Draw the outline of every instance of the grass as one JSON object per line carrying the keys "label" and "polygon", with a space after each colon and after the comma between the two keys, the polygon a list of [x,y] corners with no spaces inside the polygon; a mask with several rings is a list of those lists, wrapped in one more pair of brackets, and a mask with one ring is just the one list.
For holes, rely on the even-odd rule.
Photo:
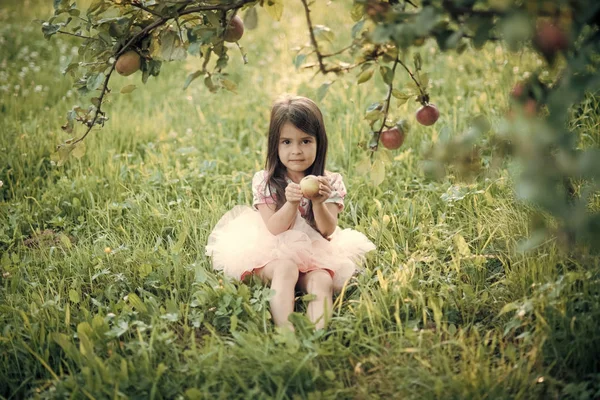
{"label": "grass", "polygon": [[[381,152],[386,163],[385,179],[378,187],[360,169],[369,127],[361,117],[369,104],[384,95],[383,85],[354,85],[354,74],[336,79],[321,102],[331,143],[327,168],[342,173],[349,191],[339,225],[363,231],[379,249],[369,258],[365,273],[352,280],[335,302],[335,314],[327,332],[313,332],[303,314],[304,302],[299,298],[295,336],[275,330],[268,312],[269,290],[258,283],[232,283],[213,271],[203,251],[207,236],[219,217],[232,206],[251,202],[250,178],[264,163],[269,107],[275,96],[287,91],[315,98],[320,85],[332,78],[293,68],[293,48],[306,42],[306,29],[299,4],[286,4],[285,23],[274,22],[259,9],[259,29],[247,32],[242,41],[251,61],[244,66],[238,53],[231,51],[231,78],[238,83],[238,93],[210,94],[200,81],[181,91],[186,76],[201,64],[197,59],[165,66],[159,77],[142,86],[138,75],[113,79],[108,124],[85,139],[87,154],[58,168],[52,156],[55,145],[68,138],[60,129],[67,110],[81,101],[70,91],[71,79],[59,73],[72,57],[77,41],[68,39],[45,41],[33,19],[51,16],[51,4],[10,2],[0,10],[0,150],[0,272],[0,396],[4,398],[272,398],[276,399],[381,398],[596,398],[600,395],[599,260],[566,256],[551,238],[528,252],[518,251],[530,232],[531,207],[516,201],[512,184],[519,167],[508,162],[465,183],[452,170],[441,180],[431,180],[422,171],[426,150],[450,132],[462,132],[473,117],[483,113],[497,130],[512,84],[538,67],[540,61],[531,53],[510,54],[498,46],[462,55],[438,53],[430,42],[421,49],[431,80],[431,94],[443,115],[434,127],[419,127],[414,119],[415,102],[393,109],[396,117],[406,117],[413,126],[403,148],[393,153]],[[576,131],[585,147],[597,147],[598,98],[591,95]],[[335,27],[349,24],[343,5],[334,2],[314,17]],[[139,87],[129,95],[118,94],[120,87],[133,83]],[[398,73],[398,81],[405,85],[409,78]]]}

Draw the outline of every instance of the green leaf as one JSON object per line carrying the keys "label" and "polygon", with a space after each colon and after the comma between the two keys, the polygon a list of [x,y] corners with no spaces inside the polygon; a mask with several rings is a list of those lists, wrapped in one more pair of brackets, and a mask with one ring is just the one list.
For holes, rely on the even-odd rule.
{"label": "green leaf", "polygon": [[392,69],[386,66],[380,66],[379,70],[384,82],[388,85],[391,85],[393,81],[394,75]]}
{"label": "green leaf", "polygon": [[381,184],[384,181],[385,177],[385,165],[383,161],[379,160],[375,160],[371,168],[370,174],[370,178],[373,183],[377,186]]}
{"label": "green leaf", "polygon": [[320,101],[324,98],[329,88],[333,82],[326,82],[322,84],[317,91],[317,100]]}
{"label": "green leaf", "polygon": [[366,156],[364,156],[355,166],[356,172],[360,175],[366,176],[371,170],[371,164],[370,157]]}
{"label": "green leaf", "polygon": [[90,91],[96,90],[103,82],[105,78],[104,74],[102,73],[96,73],[89,75],[86,81],[86,88]]}
{"label": "green leaf", "polygon": [[79,159],[83,157],[85,155],[86,151],[86,146],[84,141],[79,142],[73,146],[72,154],[75,158]]}
{"label": "green leaf", "polygon": [[140,312],[145,313],[148,311],[147,308],[141,299],[134,293],[130,293],[126,296],[131,306],[135,308],[136,310]]}
{"label": "green leaf", "polygon": [[266,0],[263,4],[263,6],[269,15],[273,18],[278,21],[280,20],[283,12],[283,0]]}
{"label": "green leaf", "polygon": [[313,32],[317,40],[323,40],[327,41],[331,43],[335,38],[335,34],[329,27],[322,25],[315,25],[313,28]]}
{"label": "green leaf", "polygon": [[200,70],[198,70],[188,75],[185,81],[183,88],[183,90],[187,89],[193,80],[194,80],[203,74],[204,73]]}
{"label": "green leaf", "polygon": [[206,86],[209,90],[210,92],[215,93],[218,89],[218,87],[214,84],[210,75],[207,75],[204,80],[205,87]]}
{"label": "green leaf", "polygon": [[50,37],[58,32],[63,25],[64,24],[52,24],[48,22],[44,22],[42,25],[42,30],[45,39],[49,39]]}
{"label": "green leaf", "polygon": [[458,233],[454,235],[453,240],[456,247],[460,256],[465,257],[470,256],[471,252],[469,247],[466,241],[463,236]]}
{"label": "green leaf", "polygon": [[365,20],[360,20],[352,27],[351,31],[351,35],[354,40],[361,31],[365,23]]}
{"label": "green leaf", "polygon": [[304,54],[297,54],[294,58],[293,62],[296,69],[298,69],[303,63],[307,56]]}
{"label": "green leaf", "polygon": [[57,146],[57,151],[58,159],[57,164],[59,167],[65,164],[69,157],[73,149],[73,145],[64,143],[66,144],[61,144]]}
{"label": "green leaf", "polygon": [[396,89],[393,89],[392,92],[392,96],[398,100],[398,106],[400,106],[404,104],[409,100],[411,96],[408,94],[406,94]]}
{"label": "green leaf", "polygon": [[120,93],[124,94],[128,94],[134,91],[137,87],[135,84],[131,84],[124,86],[120,91]]}
{"label": "green leaf", "polygon": [[244,28],[249,30],[253,30],[257,28],[258,22],[258,17],[256,9],[254,7],[250,7],[245,13],[243,18]]}
{"label": "green leaf", "polygon": [[361,72],[358,76],[357,83],[360,84],[367,82],[369,80],[370,80],[374,73],[374,68],[370,68]]}
{"label": "green leaf", "polygon": [[80,297],[79,293],[75,290],[74,289],[70,289],[69,292],[69,298],[72,303],[78,304],[80,301]]}
{"label": "green leaf", "polygon": [[419,82],[422,88],[425,89],[428,87],[429,83],[429,75],[426,73],[422,73],[424,74],[419,74]]}
{"label": "green leaf", "polygon": [[158,43],[160,46],[158,53],[158,58],[165,61],[182,60],[186,58],[187,53],[185,49],[182,45],[178,34],[173,31],[168,30],[164,31],[160,34]]}
{"label": "green leaf", "polygon": [[204,397],[203,392],[196,388],[190,388],[185,391],[185,396],[190,400],[200,400],[204,399]]}
{"label": "green leaf", "polygon": [[356,22],[361,20],[363,18],[364,12],[364,4],[362,3],[355,3],[352,8],[351,12],[351,16],[352,20]]}

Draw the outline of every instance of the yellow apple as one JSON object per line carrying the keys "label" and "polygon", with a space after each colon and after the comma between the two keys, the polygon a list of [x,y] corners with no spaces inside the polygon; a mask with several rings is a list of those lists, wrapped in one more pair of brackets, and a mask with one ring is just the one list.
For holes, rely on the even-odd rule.
{"label": "yellow apple", "polygon": [[320,183],[317,177],[313,175],[308,175],[303,178],[300,182],[300,187],[304,197],[311,199],[318,196],[319,194]]}

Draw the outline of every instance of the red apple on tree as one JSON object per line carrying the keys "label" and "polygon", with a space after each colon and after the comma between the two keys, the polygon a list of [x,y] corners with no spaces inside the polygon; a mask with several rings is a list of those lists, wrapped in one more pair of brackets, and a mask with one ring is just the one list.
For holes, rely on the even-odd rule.
{"label": "red apple on tree", "polygon": [[416,118],[419,123],[423,125],[428,126],[432,125],[438,120],[439,116],[439,112],[437,108],[434,104],[430,103],[424,105],[417,110],[416,114]]}
{"label": "red apple on tree", "polygon": [[317,177],[313,175],[306,175],[300,182],[300,186],[303,196],[307,198],[311,199],[318,196],[320,188],[320,183]]}
{"label": "red apple on tree", "polygon": [[140,69],[141,65],[141,57],[136,51],[130,50],[121,55],[117,60],[115,67],[116,71],[121,75],[128,76]]}
{"label": "red apple on tree", "polygon": [[548,21],[543,21],[538,24],[535,35],[533,39],[533,43],[545,57],[551,60],[556,54],[557,52],[566,50],[570,44],[565,33],[556,25]]}
{"label": "red apple on tree", "polygon": [[400,126],[396,126],[392,128],[382,132],[380,138],[381,141],[384,147],[388,149],[393,150],[400,148],[403,143],[405,138],[405,134],[403,130],[402,130]]}
{"label": "red apple on tree", "polygon": [[233,17],[225,31],[224,36],[224,40],[228,42],[236,42],[240,40],[243,35],[244,31],[244,25],[242,19],[237,15]]}

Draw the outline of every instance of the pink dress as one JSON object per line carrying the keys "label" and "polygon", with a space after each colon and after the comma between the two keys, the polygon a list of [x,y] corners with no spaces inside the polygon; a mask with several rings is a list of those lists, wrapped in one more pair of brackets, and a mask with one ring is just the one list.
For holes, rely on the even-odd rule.
{"label": "pink dress", "polygon": [[[256,206],[260,204],[270,204],[275,203],[267,187],[265,177],[266,173],[263,169],[255,174],[252,181],[253,202],[252,206],[237,206],[223,215],[209,236],[206,248],[206,255],[211,256],[214,269],[221,270],[229,277],[242,280],[254,271],[277,259],[289,259],[297,265],[300,272],[304,273],[318,269],[325,269],[333,276],[334,290],[339,291],[345,283],[360,267],[366,253],[375,249],[375,245],[363,234],[353,229],[342,229],[338,227],[328,240],[308,224],[304,218],[309,203],[308,199],[302,198],[295,220],[290,229],[277,235],[270,234]],[[344,207],[344,199],[346,191],[341,174],[326,172],[325,176],[329,178],[333,190],[326,202],[336,203],[341,212]]]}

